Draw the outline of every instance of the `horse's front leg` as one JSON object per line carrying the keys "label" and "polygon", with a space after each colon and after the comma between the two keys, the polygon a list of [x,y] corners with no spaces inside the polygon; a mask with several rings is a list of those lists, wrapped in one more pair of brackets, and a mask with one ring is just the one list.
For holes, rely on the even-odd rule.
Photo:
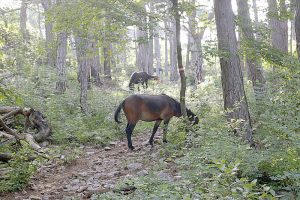
{"label": "horse's front leg", "polygon": [[145,88],[145,83],[147,82],[143,81],[142,84],[144,91],[146,87]]}
{"label": "horse's front leg", "polygon": [[167,134],[168,126],[170,119],[165,119],[167,120],[164,120],[163,135],[163,142],[166,143],[167,143]]}
{"label": "horse's front leg", "polygon": [[133,131],[136,124],[130,123],[128,122],[126,129],[127,138],[128,144],[128,148],[131,150],[135,149],[134,148],[132,144],[131,136]]}
{"label": "horse's front leg", "polygon": [[152,146],[153,146],[153,142],[154,136],[157,131],[157,130],[160,125],[162,120],[156,120],[156,122],[153,129],[152,134],[149,140],[149,144]]}

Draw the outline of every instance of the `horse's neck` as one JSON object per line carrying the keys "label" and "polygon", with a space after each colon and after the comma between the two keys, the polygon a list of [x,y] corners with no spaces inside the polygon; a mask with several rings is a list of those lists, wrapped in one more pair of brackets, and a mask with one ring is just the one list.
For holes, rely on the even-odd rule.
{"label": "horse's neck", "polygon": [[174,110],[176,114],[177,112],[178,116],[182,116],[181,110],[181,106],[179,102],[172,98],[171,98],[173,102],[173,107],[174,105],[175,110]]}

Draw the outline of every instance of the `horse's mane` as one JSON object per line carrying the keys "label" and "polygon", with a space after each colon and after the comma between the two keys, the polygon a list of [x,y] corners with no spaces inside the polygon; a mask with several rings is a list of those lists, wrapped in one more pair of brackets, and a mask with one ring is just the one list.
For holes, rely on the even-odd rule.
{"label": "horse's mane", "polygon": [[173,111],[180,113],[181,113],[181,109],[180,102],[179,102],[175,99],[174,98],[167,95],[163,93],[161,94],[164,95],[170,98],[171,99],[171,103],[173,106],[172,107],[176,109]]}

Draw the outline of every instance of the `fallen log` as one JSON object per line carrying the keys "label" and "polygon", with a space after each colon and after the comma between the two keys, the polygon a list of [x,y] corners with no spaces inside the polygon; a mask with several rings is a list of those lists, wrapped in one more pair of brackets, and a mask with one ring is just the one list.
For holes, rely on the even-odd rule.
{"label": "fallen log", "polygon": [[[42,142],[47,140],[51,134],[51,129],[42,113],[31,108],[11,107],[0,107],[0,114],[5,114],[0,117],[0,127],[2,131],[0,131],[0,138],[4,138],[8,139],[4,141],[0,141],[0,145],[17,142],[22,147],[20,140],[22,140],[28,143],[30,147],[34,150],[36,155],[44,158],[49,159],[41,149],[41,147],[37,142]],[[18,115],[22,115],[25,117],[24,132],[19,133],[12,128],[6,123],[7,119],[10,119]],[[5,154],[0,154],[0,161],[4,162],[8,162],[8,160],[13,159],[11,155],[7,153],[3,153]],[[37,133],[33,134],[29,133],[28,130],[30,127],[36,129],[37,129]]]}
{"label": "fallen log", "polygon": [[26,124],[25,126],[25,130],[26,132],[28,128],[27,126],[29,123],[31,126],[31,127],[35,128],[39,131],[37,133],[33,135],[34,139],[39,143],[44,141],[48,139],[51,134],[51,129],[42,113],[38,111],[32,110],[26,119],[26,121],[27,125]]}
{"label": "fallen log", "polygon": [[[9,153],[0,153],[0,161],[3,162],[7,162],[12,159],[13,159],[13,155]],[[27,161],[32,161],[36,159],[38,157],[34,156],[28,156],[27,159]]]}

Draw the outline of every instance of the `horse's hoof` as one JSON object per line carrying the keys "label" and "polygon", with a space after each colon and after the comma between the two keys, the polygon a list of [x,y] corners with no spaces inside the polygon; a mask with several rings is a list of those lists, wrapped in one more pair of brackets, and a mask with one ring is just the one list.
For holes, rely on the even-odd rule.
{"label": "horse's hoof", "polygon": [[130,148],[129,146],[129,151],[133,151],[135,149],[132,145]]}
{"label": "horse's hoof", "polygon": [[144,143],[143,141],[142,146],[147,146],[151,144],[147,141],[145,142]]}

